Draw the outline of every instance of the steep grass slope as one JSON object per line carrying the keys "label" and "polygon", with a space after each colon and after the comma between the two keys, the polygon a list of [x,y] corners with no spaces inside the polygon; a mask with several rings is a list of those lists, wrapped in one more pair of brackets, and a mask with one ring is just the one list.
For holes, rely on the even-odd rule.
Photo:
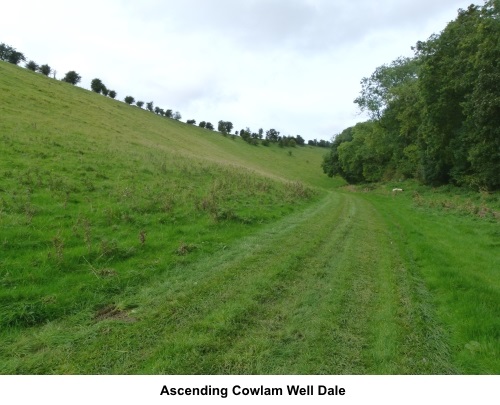
{"label": "steep grass slope", "polygon": [[191,158],[202,158],[213,162],[239,166],[281,179],[303,181],[315,186],[331,188],[333,183],[322,175],[320,163],[325,150],[317,147],[301,147],[285,149],[274,146],[268,147],[248,145],[239,138],[222,137],[219,133],[210,131],[158,116],[152,113],[62,82],[47,78],[39,74],[2,62],[0,66],[0,100],[3,118],[0,124],[3,136],[48,136],[56,143],[58,139],[79,142],[116,152],[129,153],[137,149],[161,151],[180,155]]}
{"label": "steep grass slope", "polygon": [[[77,314],[87,313],[89,319],[98,320],[121,313],[116,307],[127,295],[136,293],[163,274],[214,254],[220,254],[237,240],[311,203],[319,193],[303,182],[318,177],[317,186],[322,184],[319,166],[321,151],[316,148],[296,148],[291,155],[278,147],[256,148],[236,139],[156,116],[151,113],[5,63],[0,63],[0,321],[2,337],[13,342],[52,322],[61,322]],[[3,343],[0,357],[5,359],[10,349]]]}

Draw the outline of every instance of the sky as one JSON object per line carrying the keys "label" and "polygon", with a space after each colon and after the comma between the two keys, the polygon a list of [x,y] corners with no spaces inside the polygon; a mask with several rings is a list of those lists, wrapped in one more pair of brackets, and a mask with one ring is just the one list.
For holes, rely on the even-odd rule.
{"label": "sky", "polygon": [[401,56],[413,56],[412,45],[442,31],[448,22],[455,19],[459,8],[466,9],[471,2],[482,6],[483,0],[147,0],[86,0],[82,2],[55,0],[15,0],[2,5],[2,17],[0,25],[0,41],[13,47],[38,64],[48,64],[57,71],[57,78],[62,78],[67,71],[75,70],[82,76],[81,87],[89,89],[91,80],[99,77],[107,87],[116,91],[119,101],[128,95],[145,102],[153,101],[155,106],[180,112],[183,120],[210,121],[217,127],[218,120],[231,121],[235,130],[248,127],[253,131],[273,128],[285,135],[300,135],[305,139],[330,139],[344,129],[366,119],[353,102],[361,90],[360,81],[371,74],[379,66],[387,64]]}

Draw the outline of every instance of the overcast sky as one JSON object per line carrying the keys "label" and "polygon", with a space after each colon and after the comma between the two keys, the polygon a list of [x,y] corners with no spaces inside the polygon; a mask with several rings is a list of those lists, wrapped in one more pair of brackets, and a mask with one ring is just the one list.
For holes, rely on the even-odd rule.
{"label": "overcast sky", "polygon": [[360,90],[360,79],[369,75],[379,66],[402,56],[412,56],[411,46],[444,29],[447,23],[456,18],[458,9],[473,3],[483,5],[483,0],[152,0],[87,0],[79,2],[56,0],[14,0],[3,4],[0,28],[0,41],[12,46],[39,64],[48,64],[57,70],[57,77],[61,79],[68,70],[75,70],[83,77],[80,86],[88,89],[93,78],[99,77],[108,88],[116,90],[121,101],[127,95],[182,114],[182,120],[210,121],[216,126],[219,120],[232,121],[236,130],[249,126],[252,130],[275,128],[284,135],[300,135],[307,139],[328,139],[345,128],[363,120],[353,102]]}

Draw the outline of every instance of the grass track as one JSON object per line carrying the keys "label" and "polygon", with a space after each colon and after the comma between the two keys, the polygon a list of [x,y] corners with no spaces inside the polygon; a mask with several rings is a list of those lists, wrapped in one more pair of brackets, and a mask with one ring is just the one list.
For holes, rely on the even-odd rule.
{"label": "grass track", "polygon": [[[418,287],[415,293],[427,296],[428,307],[423,314],[428,314],[435,310],[434,315],[446,328],[446,337],[447,347],[442,348],[450,353],[456,372],[471,374],[496,374],[500,373],[500,277],[500,257],[498,253],[498,243],[499,229],[497,220],[456,214],[419,208],[404,198],[398,199],[372,194],[363,197],[375,206],[399,250],[399,255],[405,259],[410,276],[417,280]],[[425,317],[423,325],[428,321]]]}
{"label": "grass track", "polygon": [[[230,247],[222,254],[168,272],[117,305],[129,309],[122,319],[87,320],[79,326],[77,318],[69,322],[70,329],[52,323],[29,338],[39,349],[32,360],[34,369],[24,369],[22,358],[10,364],[16,372],[99,373],[242,374],[323,374],[418,373],[433,374],[454,372],[440,326],[433,316],[426,294],[418,293],[421,286],[405,269],[404,259],[399,256],[381,218],[371,204],[353,195],[332,193],[305,211],[294,214]],[[57,340],[67,341],[66,334],[75,337],[72,343],[56,347]]]}

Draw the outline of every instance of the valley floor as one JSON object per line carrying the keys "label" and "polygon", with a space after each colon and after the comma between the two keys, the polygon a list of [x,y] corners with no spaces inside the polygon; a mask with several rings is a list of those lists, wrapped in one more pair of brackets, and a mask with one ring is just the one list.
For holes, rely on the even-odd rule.
{"label": "valley floor", "polygon": [[[0,373],[153,374],[426,374],[499,373],[498,338],[494,314],[498,305],[495,287],[484,299],[492,300],[490,330],[475,337],[475,325],[463,326],[468,322],[466,310],[459,306],[461,297],[439,298],[439,274],[427,274],[417,246],[419,242],[407,237],[418,228],[405,222],[402,208],[388,213],[376,199],[358,194],[330,192],[319,202],[247,237],[217,254],[161,274],[133,295],[125,298],[126,304],[103,311],[92,319],[75,317],[57,321],[26,331],[23,337],[10,336],[0,353]],[[430,233],[424,248],[445,254]],[[397,204],[386,197],[386,207]],[[455,312],[454,317],[444,316],[449,309]]]}

